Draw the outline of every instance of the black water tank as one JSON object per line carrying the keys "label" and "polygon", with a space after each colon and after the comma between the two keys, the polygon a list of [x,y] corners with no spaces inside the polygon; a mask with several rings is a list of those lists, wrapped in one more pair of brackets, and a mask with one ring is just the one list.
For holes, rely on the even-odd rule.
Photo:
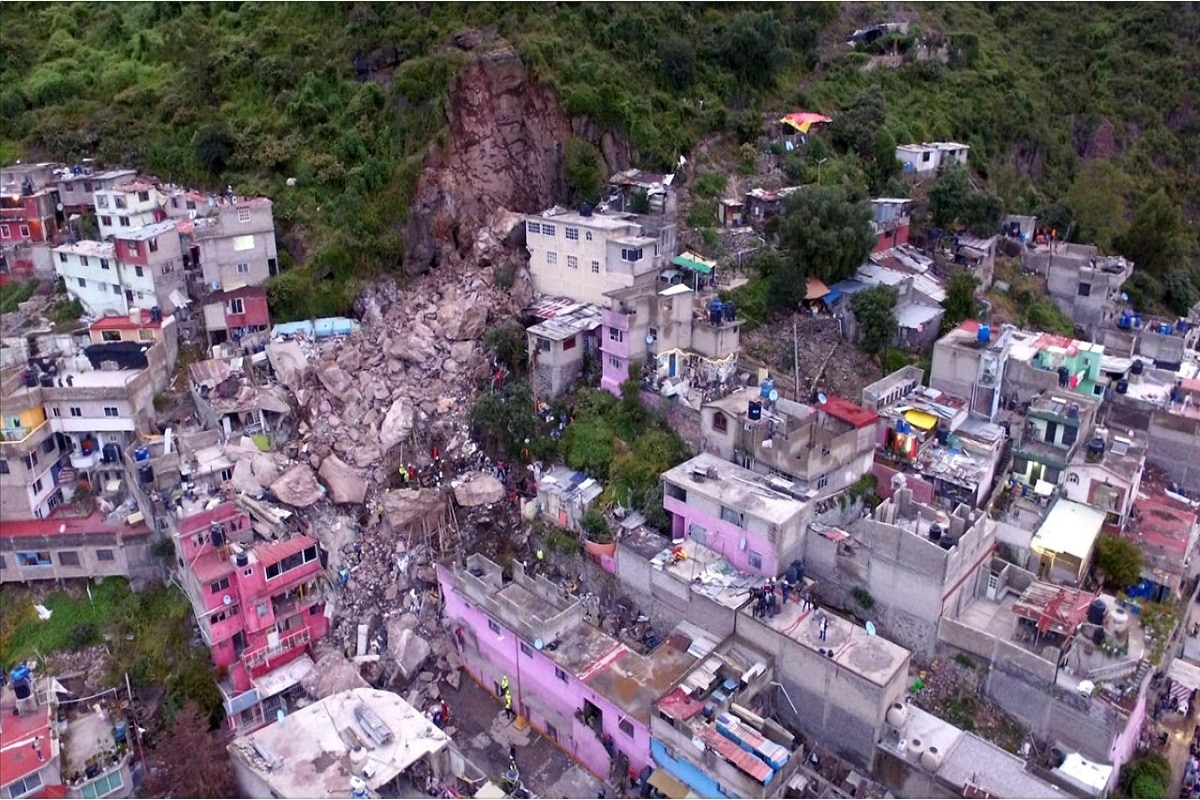
{"label": "black water tank", "polygon": [[1136,375],[1142,375],[1144,368],[1144,363],[1139,359],[1135,359],[1132,364],[1131,370],[1131,374]]}
{"label": "black water tank", "polygon": [[238,553],[235,558],[235,564],[239,567],[246,567],[248,564],[248,554],[244,553]]}
{"label": "black water tank", "polygon": [[1098,598],[1091,602],[1088,608],[1087,615],[1087,622],[1094,625],[1103,625],[1107,609],[1107,604],[1102,600]]}
{"label": "black water tank", "polygon": [[1121,379],[1117,381],[1116,388],[1117,393],[1122,395],[1127,393],[1128,388],[1129,384],[1126,379]]}
{"label": "black water tank", "polygon": [[1105,639],[1105,631],[1103,627],[1098,627],[1095,631],[1092,638],[1094,643],[1098,645],[1102,644]]}
{"label": "black water tank", "polygon": [[139,469],[139,479],[142,484],[147,484],[153,481],[153,468],[149,466],[144,466]]}
{"label": "black water tank", "polygon": [[955,547],[957,543],[957,539],[947,533],[942,536],[938,542],[939,546],[946,550],[949,550]]}
{"label": "black water tank", "polygon": [[928,530],[928,538],[931,542],[938,543],[942,537],[943,529],[940,523],[934,521],[930,526]]}
{"label": "black water tank", "polygon": [[16,699],[21,700],[29,698],[31,694],[31,686],[28,680],[15,682],[13,686]]}

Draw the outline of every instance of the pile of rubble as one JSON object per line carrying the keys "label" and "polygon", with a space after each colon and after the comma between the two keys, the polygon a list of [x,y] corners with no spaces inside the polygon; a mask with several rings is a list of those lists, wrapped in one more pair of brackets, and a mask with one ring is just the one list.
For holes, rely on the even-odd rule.
{"label": "pile of rubble", "polygon": [[795,339],[791,316],[743,335],[741,361],[749,365],[758,360],[775,374],[777,382],[787,389],[787,396],[791,395],[794,372],[792,365],[794,357],[799,366],[801,401],[807,401],[811,387],[855,401],[859,399],[864,376],[879,375],[879,368],[868,355],[840,337],[839,320],[827,315],[814,317],[807,314],[797,314]]}

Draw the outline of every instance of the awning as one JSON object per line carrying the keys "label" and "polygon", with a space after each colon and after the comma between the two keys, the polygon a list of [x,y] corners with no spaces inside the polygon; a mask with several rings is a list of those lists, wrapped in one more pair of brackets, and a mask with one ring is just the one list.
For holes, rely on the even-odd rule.
{"label": "awning", "polygon": [[672,263],[678,266],[686,268],[702,274],[711,274],[716,264],[690,252],[686,252],[676,256],[672,259]]}
{"label": "awning", "polygon": [[828,287],[820,280],[811,276],[806,282],[806,291],[805,300],[815,300],[820,299],[828,295],[829,291]]}
{"label": "awning", "polygon": [[681,800],[689,795],[688,787],[665,770],[657,767],[651,774],[647,782],[661,792],[667,797],[676,800]]}
{"label": "awning", "polygon": [[823,115],[811,112],[793,112],[782,118],[780,122],[790,126],[802,133],[807,133],[813,124],[831,122],[831,118]]}
{"label": "awning", "polygon": [[257,691],[260,698],[264,699],[277,695],[299,683],[310,670],[314,668],[314,662],[308,654],[304,654],[298,659],[252,680],[252,684]]}
{"label": "awning", "polygon": [[904,417],[907,422],[920,429],[927,431],[933,430],[937,427],[938,419],[935,415],[922,411],[913,409],[904,412]]}
{"label": "awning", "polygon": [[1200,689],[1200,667],[1178,658],[1176,658],[1171,664],[1168,670],[1168,676],[1173,682],[1190,690]]}

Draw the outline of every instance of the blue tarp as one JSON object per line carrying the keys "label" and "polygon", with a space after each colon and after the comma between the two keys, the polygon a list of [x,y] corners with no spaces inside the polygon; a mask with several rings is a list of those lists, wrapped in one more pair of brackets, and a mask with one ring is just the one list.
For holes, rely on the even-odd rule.
{"label": "blue tarp", "polygon": [[318,319],[279,324],[272,329],[272,337],[289,337],[299,335],[305,335],[319,339],[339,335],[348,335],[360,328],[359,323],[353,319],[342,317],[331,317]]}
{"label": "blue tarp", "polygon": [[839,289],[831,287],[826,295],[822,299],[827,306],[831,306],[842,296],[842,292]]}

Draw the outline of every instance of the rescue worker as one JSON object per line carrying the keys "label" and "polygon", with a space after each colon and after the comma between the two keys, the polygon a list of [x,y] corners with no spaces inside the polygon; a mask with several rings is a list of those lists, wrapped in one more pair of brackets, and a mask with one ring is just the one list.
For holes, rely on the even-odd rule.
{"label": "rescue worker", "polygon": [[500,684],[500,694],[502,695],[508,692],[510,684],[509,679],[507,675],[503,675]]}
{"label": "rescue worker", "polygon": [[504,703],[505,711],[510,721],[515,719],[515,714],[512,707],[512,697],[511,692],[506,690],[504,694]]}

